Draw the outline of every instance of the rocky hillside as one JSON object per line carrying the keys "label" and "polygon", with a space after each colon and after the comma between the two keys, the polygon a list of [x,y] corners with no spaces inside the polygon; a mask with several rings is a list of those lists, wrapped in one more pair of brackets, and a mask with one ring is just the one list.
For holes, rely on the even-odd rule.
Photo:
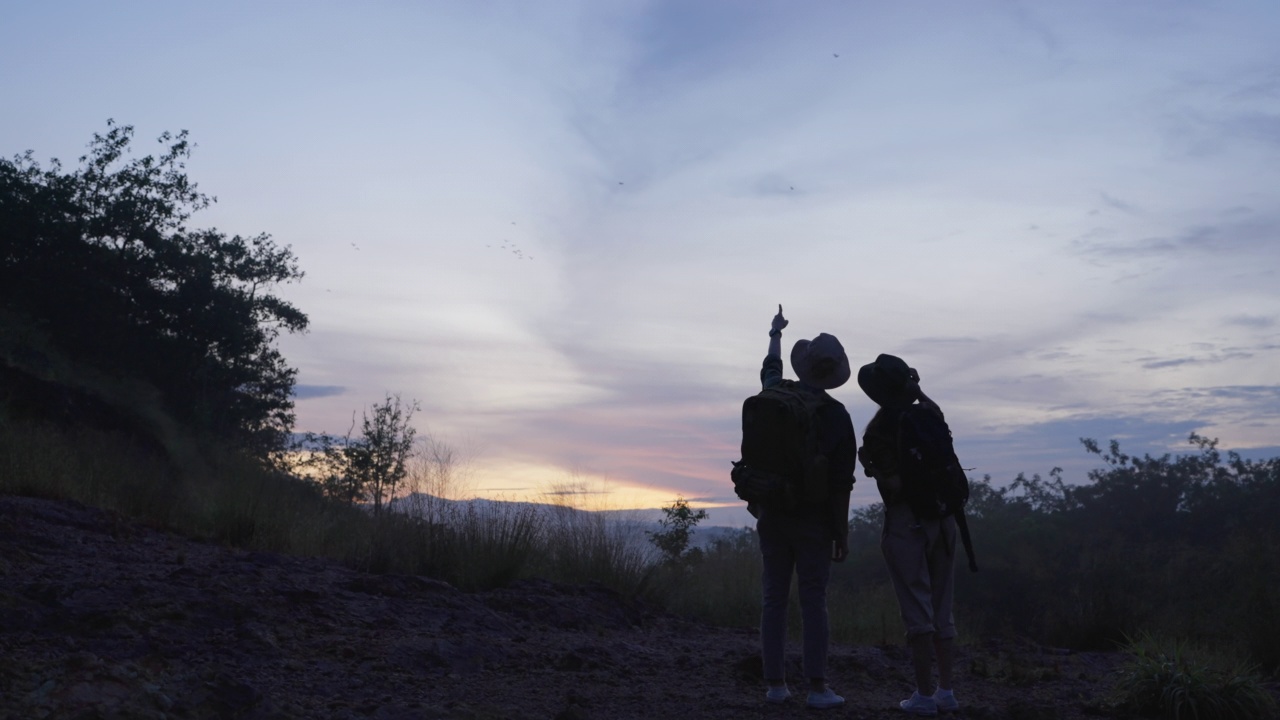
{"label": "rocky hillside", "polygon": [[[522,581],[500,590],[469,594],[428,578],[364,574],[323,560],[235,550],[144,527],[112,514],[72,503],[0,496],[0,719],[69,718],[735,718],[808,716],[801,702],[771,707],[765,703],[755,634],[750,630],[715,628],[662,613],[599,587]],[[1102,712],[1106,673],[1116,659],[1111,656],[1057,653],[1023,645],[989,645],[962,650],[957,691],[966,718],[1079,718]],[[907,658],[900,647],[833,647],[830,682],[850,703],[828,717],[899,718],[896,701],[909,692]],[[791,662],[798,678],[798,648]]]}

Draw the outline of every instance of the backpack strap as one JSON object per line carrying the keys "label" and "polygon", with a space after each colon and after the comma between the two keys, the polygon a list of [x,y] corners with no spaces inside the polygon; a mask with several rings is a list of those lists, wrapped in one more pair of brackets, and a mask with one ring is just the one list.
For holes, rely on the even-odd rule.
{"label": "backpack strap", "polygon": [[963,506],[956,511],[954,516],[966,554],[970,571],[976,573],[978,570],[969,529]]}

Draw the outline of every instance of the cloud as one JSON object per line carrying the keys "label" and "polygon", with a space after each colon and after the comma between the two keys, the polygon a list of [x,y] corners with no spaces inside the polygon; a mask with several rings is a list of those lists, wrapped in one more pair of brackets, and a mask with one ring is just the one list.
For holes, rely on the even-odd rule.
{"label": "cloud", "polygon": [[554,486],[550,489],[541,491],[541,495],[555,496],[575,497],[593,495],[607,495],[611,493],[611,490],[593,490],[577,487],[557,489]]}
{"label": "cloud", "polygon": [[923,353],[928,354],[948,352],[963,348],[973,348],[982,342],[978,337],[966,336],[959,337],[924,337],[912,338],[903,342],[903,351],[909,353]]}
{"label": "cloud", "polygon": [[1081,254],[1098,257],[1121,258],[1140,258],[1181,253],[1189,250],[1204,249],[1218,234],[1218,229],[1212,226],[1202,226],[1188,229],[1174,237],[1147,237],[1136,240],[1118,238],[1112,241],[1105,241],[1098,239],[1104,235],[1116,237],[1117,233],[1096,229],[1076,240],[1073,244]]}
{"label": "cloud", "polygon": [[989,474],[997,485],[1007,484],[1018,473],[1045,474],[1054,467],[1062,467],[1068,482],[1085,482],[1088,471],[1102,464],[1082,449],[1079,439],[1088,438],[1103,442],[1116,439],[1127,454],[1163,454],[1181,446],[1192,431],[1202,428],[1205,422],[1196,420],[1153,420],[1140,416],[1102,416],[1090,413],[1021,426],[1008,431],[985,434],[956,433],[957,454],[967,467],[976,467],[974,474],[978,476]]}
{"label": "cloud", "polygon": [[1251,76],[1242,81],[1239,87],[1227,96],[1231,101],[1251,101],[1258,100],[1266,102],[1280,97],[1280,72],[1269,70],[1255,76]]}
{"label": "cloud", "polygon": [[298,400],[332,397],[344,394],[348,388],[343,386],[325,385],[313,385],[299,384],[294,386],[294,398]]}
{"label": "cloud", "polygon": [[1058,34],[1052,28],[1031,12],[1029,8],[1023,3],[1017,1],[1006,3],[1004,8],[1015,20],[1018,25],[1041,44],[1045,52],[1050,56],[1057,56],[1061,54],[1062,48],[1062,41]]}
{"label": "cloud", "polygon": [[1182,393],[1232,400],[1244,400],[1252,402],[1261,401],[1265,403],[1271,403],[1274,410],[1280,413],[1280,385],[1238,385],[1236,386],[1222,386],[1202,388],[1189,388],[1183,389]]}
{"label": "cloud", "polygon": [[1258,140],[1268,144],[1280,146],[1280,114],[1259,113],[1242,114],[1230,120],[1227,124],[1236,134]]}
{"label": "cloud", "polygon": [[1112,228],[1096,228],[1077,237],[1071,245],[1076,253],[1087,257],[1118,259],[1141,259],[1164,256],[1180,256],[1209,253],[1235,253],[1242,256],[1272,251],[1280,231],[1280,220],[1264,217],[1249,217],[1236,223],[1208,223],[1192,225],[1170,234],[1148,235],[1132,239],[1136,233],[1122,231]]}
{"label": "cloud", "polygon": [[794,196],[799,194],[794,180],[788,180],[782,173],[767,173],[757,178],[752,184],[750,189],[753,194],[759,196]]}
{"label": "cloud", "polygon": [[1265,444],[1261,439],[1273,439],[1280,426],[1280,385],[1257,385],[1215,385],[1158,390],[1150,394],[1147,412],[1152,415],[1194,417],[1198,419],[1200,427],[1209,428],[1208,432],[1227,435],[1229,445],[1248,446]]}
{"label": "cloud", "polygon": [[1276,316],[1273,315],[1269,316],[1241,314],[1232,316],[1222,319],[1225,324],[1249,328],[1260,329],[1267,329],[1276,325]]}
{"label": "cloud", "polygon": [[1100,194],[1102,201],[1109,206],[1127,214],[1138,214],[1139,210],[1134,205],[1114,197],[1103,190]]}
{"label": "cloud", "polygon": [[1254,354],[1247,352],[1228,352],[1206,356],[1158,359],[1150,357],[1136,359],[1144,369],[1156,369],[1189,365],[1210,365],[1234,360],[1251,358]]}

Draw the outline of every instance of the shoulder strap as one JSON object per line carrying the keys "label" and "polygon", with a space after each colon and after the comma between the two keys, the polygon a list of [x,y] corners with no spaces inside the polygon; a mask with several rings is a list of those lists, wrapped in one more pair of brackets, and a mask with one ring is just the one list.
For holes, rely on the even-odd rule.
{"label": "shoulder strap", "polygon": [[978,573],[978,567],[976,561],[970,533],[963,506],[956,511],[954,515],[957,526],[968,561],[968,565],[971,572]]}
{"label": "shoulder strap", "polygon": [[904,427],[910,407],[902,409],[898,412],[896,426],[896,449],[899,471],[900,475],[904,468],[903,458],[904,454],[903,443]]}

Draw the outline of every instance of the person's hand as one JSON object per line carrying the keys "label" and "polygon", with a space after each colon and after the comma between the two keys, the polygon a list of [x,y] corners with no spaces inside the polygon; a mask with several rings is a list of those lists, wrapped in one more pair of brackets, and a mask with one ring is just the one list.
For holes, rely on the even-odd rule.
{"label": "person's hand", "polygon": [[839,563],[844,561],[847,557],[849,553],[848,544],[848,538],[846,534],[841,534],[833,540],[832,547],[832,553],[831,557],[832,561]]}
{"label": "person's hand", "polygon": [[789,321],[783,317],[783,313],[781,304],[779,304],[777,313],[772,320],[771,327],[771,334],[774,332],[781,332],[789,323]]}

